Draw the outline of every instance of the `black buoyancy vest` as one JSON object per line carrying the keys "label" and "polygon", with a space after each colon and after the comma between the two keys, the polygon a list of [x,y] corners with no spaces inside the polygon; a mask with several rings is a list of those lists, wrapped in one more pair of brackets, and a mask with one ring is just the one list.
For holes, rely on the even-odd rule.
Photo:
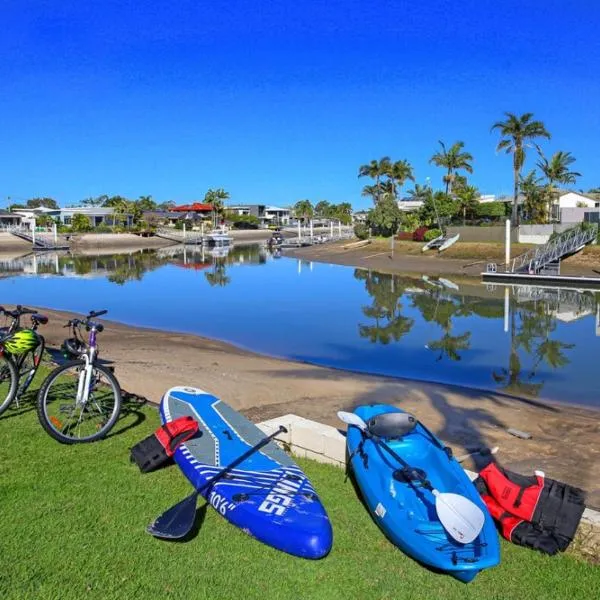
{"label": "black buoyancy vest", "polygon": [[136,463],[142,472],[152,471],[166,464],[171,458],[179,446],[196,435],[199,429],[198,422],[190,416],[184,416],[173,420],[163,425],[152,434],[134,446],[131,450],[131,461]]}
{"label": "black buoyancy vest", "polygon": [[480,473],[475,483],[492,515],[499,523],[503,537],[519,544],[538,549],[550,554],[565,550],[574,537],[585,507],[583,490],[546,477],[542,471],[536,471],[534,477],[526,477],[503,469],[491,462]]}

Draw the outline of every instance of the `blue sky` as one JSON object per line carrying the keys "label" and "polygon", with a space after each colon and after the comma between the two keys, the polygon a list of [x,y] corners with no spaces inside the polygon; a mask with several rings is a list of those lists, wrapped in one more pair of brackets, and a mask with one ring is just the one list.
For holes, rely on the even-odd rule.
{"label": "blue sky", "polygon": [[497,136],[489,128],[506,111],[535,113],[554,135],[544,149],[571,151],[577,159],[576,168],[584,174],[576,188],[600,187],[600,111],[597,104],[600,97],[600,6],[596,0],[555,0],[371,1],[229,1],[181,0],[172,3],[128,0],[4,0],[0,9],[0,207],[12,199],[48,195],[67,205],[98,194],[153,195],[156,199],[183,202],[201,198],[209,187],[224,187],[233,201],[290,204],[300,199],[349,201],[357,208],[370,204],[359,193],[366,180],[356,179],[359,165],[384,155],[411,161],[420,184],[428,177],[441,185],[441,172],[427,163],[440,138],[449,143],[461,138],[475,158],[473,181],[484,193],[511,193],[511,158],[494,153]]}

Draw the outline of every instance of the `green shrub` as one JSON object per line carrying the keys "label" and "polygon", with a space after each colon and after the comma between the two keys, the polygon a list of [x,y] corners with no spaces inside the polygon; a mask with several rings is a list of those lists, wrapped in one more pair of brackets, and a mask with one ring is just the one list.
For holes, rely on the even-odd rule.
{"label": "green shrub", "polygon": [[422,239],[426,242],[428,242],[438,237],[442,234],[441,230],[437,229],[431,229],[427,231],[426,231]]}
{"label": "green shrub", "polygon": [[110,233],[112,232],[112,228],[106,224],[102,223],[100,224],[94,228],[94,232],[97,233]]}
{"label": "green shrub", "polygon": [[369,230],[368,226],[364,223],[357,223],[354,227],[354,233],[357,238],[362,239],[367,239],[369,236]]}
{"label": "green shrub", "polygon": [[482,218],[501,218],[506,216],[507,203],[501,202],[490,202],[486,203],[482,203],[478,204],[475,210],[477,217]]}

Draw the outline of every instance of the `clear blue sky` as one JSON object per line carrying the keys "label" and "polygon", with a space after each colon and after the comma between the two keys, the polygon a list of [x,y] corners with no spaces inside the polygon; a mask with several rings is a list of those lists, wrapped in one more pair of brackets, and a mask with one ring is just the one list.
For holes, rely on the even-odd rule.
{"label": "clear blue sky", "polygon": [[359,193],[366,180],[356,178],[359,165],[384,155],[408,159],[414,166],[418,183],[429,177],[441,186],[441,173],[427,163],[440,138],[450,143],[461,138],[475,158],[474,182],[485,193],[511,192],[511,158],[494,153],[497,136],[489,128],[505,111],[532,112],[546,123],[554,138],[545,147],[548,153],[559,149],[573,152],[583,176],[576,188],[600,187],[600,5],[597,0],[501,0],[325,1],[179,0],[172,2],[121,0],[5,0],[0,7],[0,207],[11,197],[53,196],[63,205],[104,193],[136,197],[142,194],[183,202],[201,198],[209,187],[224,187],[235,202],[293,203],[299,199],[349,201],[356,207],[369,206]]}

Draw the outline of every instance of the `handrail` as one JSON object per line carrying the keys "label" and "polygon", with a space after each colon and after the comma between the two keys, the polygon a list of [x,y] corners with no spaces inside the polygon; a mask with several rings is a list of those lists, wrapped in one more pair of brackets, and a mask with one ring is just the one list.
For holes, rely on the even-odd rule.
{"label": "handrail", "polygon": [[516,273],[525,271],[529,273],[537,273],[543,269],[546,265],[559,259],[566,255],[571,254],[581,249],[589,243],[595,240],[598,234],[598,224],[586,224],[586,226],[580,225],[563,232],[556,237],[545,244],[532,249],[517,257],[513,261],[511,271]]}

